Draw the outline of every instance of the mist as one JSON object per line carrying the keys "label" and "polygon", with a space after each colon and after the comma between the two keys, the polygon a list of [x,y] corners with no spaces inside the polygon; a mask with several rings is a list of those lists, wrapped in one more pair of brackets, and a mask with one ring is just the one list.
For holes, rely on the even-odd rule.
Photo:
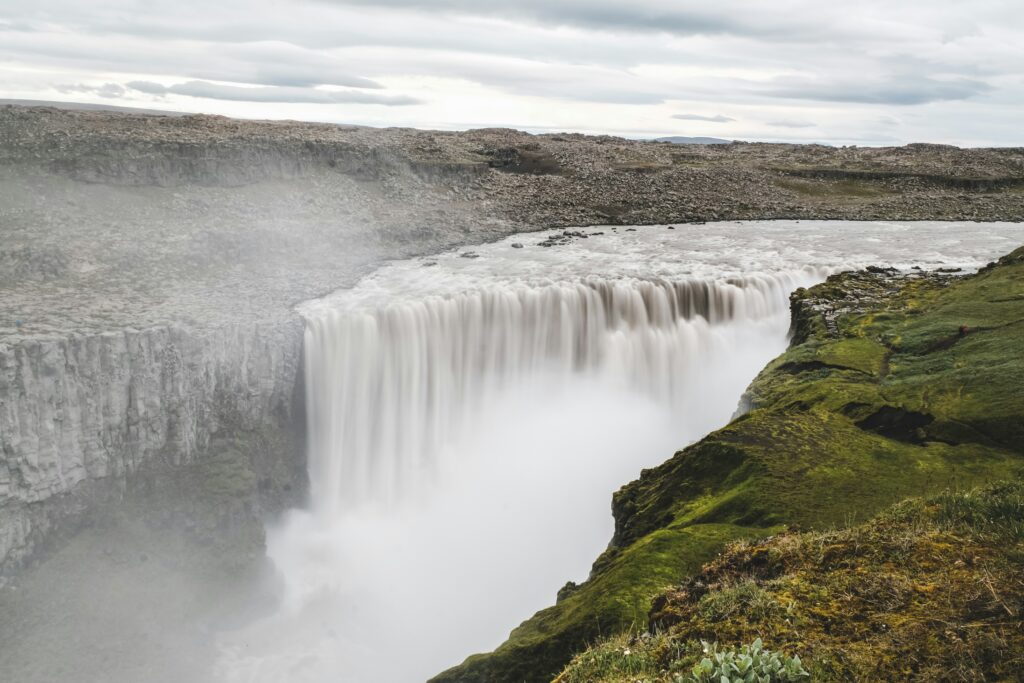
{"label": "mist", "polygon": [[218,670],[225,681],[423,681],[473,652],[494,649],[516,624],[551,603],[565,581],[585,581],[591,563],[611,539],[610,493],[681,446],[730,419],[743,388],[761,366],[785,347],[785,318],[768,325],[735,324],[709,338],[715,347],[683,390],[702,405],[698,415],[680,415],[651,396],[584,374],[540,373],[525,384],[498,391],[446,447],[444,466],[421,474],[430,480],[410,499],[387,504],[368,504],[326,520],[309,511],[294,511],[268,533],[268,554],[284,580],[280,612],[224,639]]}

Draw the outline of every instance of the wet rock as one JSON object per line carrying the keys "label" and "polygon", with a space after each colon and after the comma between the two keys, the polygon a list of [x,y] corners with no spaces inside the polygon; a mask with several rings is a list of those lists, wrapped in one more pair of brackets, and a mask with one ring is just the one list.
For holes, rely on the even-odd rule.
{"label": "wet rock", "polygon": [[871,273],[887,275],[895,275],[899,272],[898,269],[892,267],[868,266],[866,269],[867,272]]}

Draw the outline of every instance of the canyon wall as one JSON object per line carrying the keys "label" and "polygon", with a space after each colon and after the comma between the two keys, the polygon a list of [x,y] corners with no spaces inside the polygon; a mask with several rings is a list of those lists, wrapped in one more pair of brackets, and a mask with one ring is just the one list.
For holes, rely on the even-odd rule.
{"label": "canyon wall", "polygon": [[17,566],[58,519],[85,507],[97,491],[82,487],[89,482],[106,482],[101,494],[114,495],[148,461],[159,461],[170,468],[189,464],[219,430],[245,425],[286,425],[294,418],[293,391],[300,364],[302,323],[295,317],[273,324],[233,325],[201,330],[172,326],[0,345],[0,559],[0,566]]}

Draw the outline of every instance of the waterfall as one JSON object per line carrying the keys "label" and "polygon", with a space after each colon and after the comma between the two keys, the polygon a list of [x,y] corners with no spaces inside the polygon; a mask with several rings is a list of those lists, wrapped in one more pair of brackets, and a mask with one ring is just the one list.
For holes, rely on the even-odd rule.
{"label": "waterfall", "polygon": [[647,396],[666,405],[683,422],[701,396],[686,388],[712,339],[715,326],[785,319],[790,291],[821,278],[822,272],[806,271],[715,280],[586,279],[535,287],[511,283],[450,296],[434,296],[373,308],[321,307],[308,314],[305,344],[310,476],[315,512],[330,517],[363,504],[389,504],[406,496],[440,466],[446,444],[500,391],[537,379],[583,374]]}
{"label": "waterfall", "polygon": [[762,367],[786,348],[789,292],[819,282],[830,273],[870,265],[976,268],[1020,241],[1021,227],[1006,224],[850,223],[782,221],[613,231],[550,248],[518,248],[536,237],[520,235],[473,250],[386,263],[355,286],[303,304],[311,508],[292,511],[267,528],[268,554],[280,575],[279,603],[274,612],[221,639],[217,674],[224,683],[406,682],[426,679],[474,652],[494,649],[515,625],[550,603],[566,580],[582,581],[613,533],[608,501],[613,490],[729,420],[744,389]]}

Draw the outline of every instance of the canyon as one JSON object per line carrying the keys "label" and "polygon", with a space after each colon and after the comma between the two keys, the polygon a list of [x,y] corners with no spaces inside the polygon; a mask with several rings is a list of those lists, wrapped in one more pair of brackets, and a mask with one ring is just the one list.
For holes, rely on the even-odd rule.
{"label": "canyon", "polygon": [[[647,240],[653,230],[668,241],[642,254],[674,254],[716,232],[772,232],[765,219],[785,220],[800,249],[817,249],[787,273],[806,265],[839,269],[872,265],[976,268],[1014,247],[1012,222],[1024,216],[1024,152],[1013,149],[973,150],[927,145],[880,149],[755,144],[685,145],[568,134],[536,136],[509,130],[445,132],[101,112],[6,106],[0,108],[0,569],[15,587],[28,570],[60,552],[79,530],[123,509],[187,530],[184,541],[233,566],[263,555],[265,520],[322,497],[307,479],[310,360],[308,302],[372,283],[387,260],[423,273],[447,272],[460,292],[477,288],[458,279],[473,267],[494,267],[493,249],[542,260],[572,259],[604,238]],[[823,220],[880,220],[878,239],[884,242],[886,221],[1005,221],[991,231],[963,222],[961,234],[1003,239],[955,260],[938,228],[909,239],[900,254],[866,251],[860,257],[821,262]],[[738,277],[757,264],[747,262],[667,280]],[[802,282],[796,275],[771,296],[784,316],[790,290],[826,277],[824,271]],[[728,414],[678,438],[680,446],[727,420]],[[596,286],[571,295],[598,302],[615,297]],[[427,280],[412,278],[407,286],[418,296],[430,293]],[[816,230],[802,245],[799,230]],[[701,298],[694,311],[714,309]],[[569,367],[584,361],[570,353]]]}

